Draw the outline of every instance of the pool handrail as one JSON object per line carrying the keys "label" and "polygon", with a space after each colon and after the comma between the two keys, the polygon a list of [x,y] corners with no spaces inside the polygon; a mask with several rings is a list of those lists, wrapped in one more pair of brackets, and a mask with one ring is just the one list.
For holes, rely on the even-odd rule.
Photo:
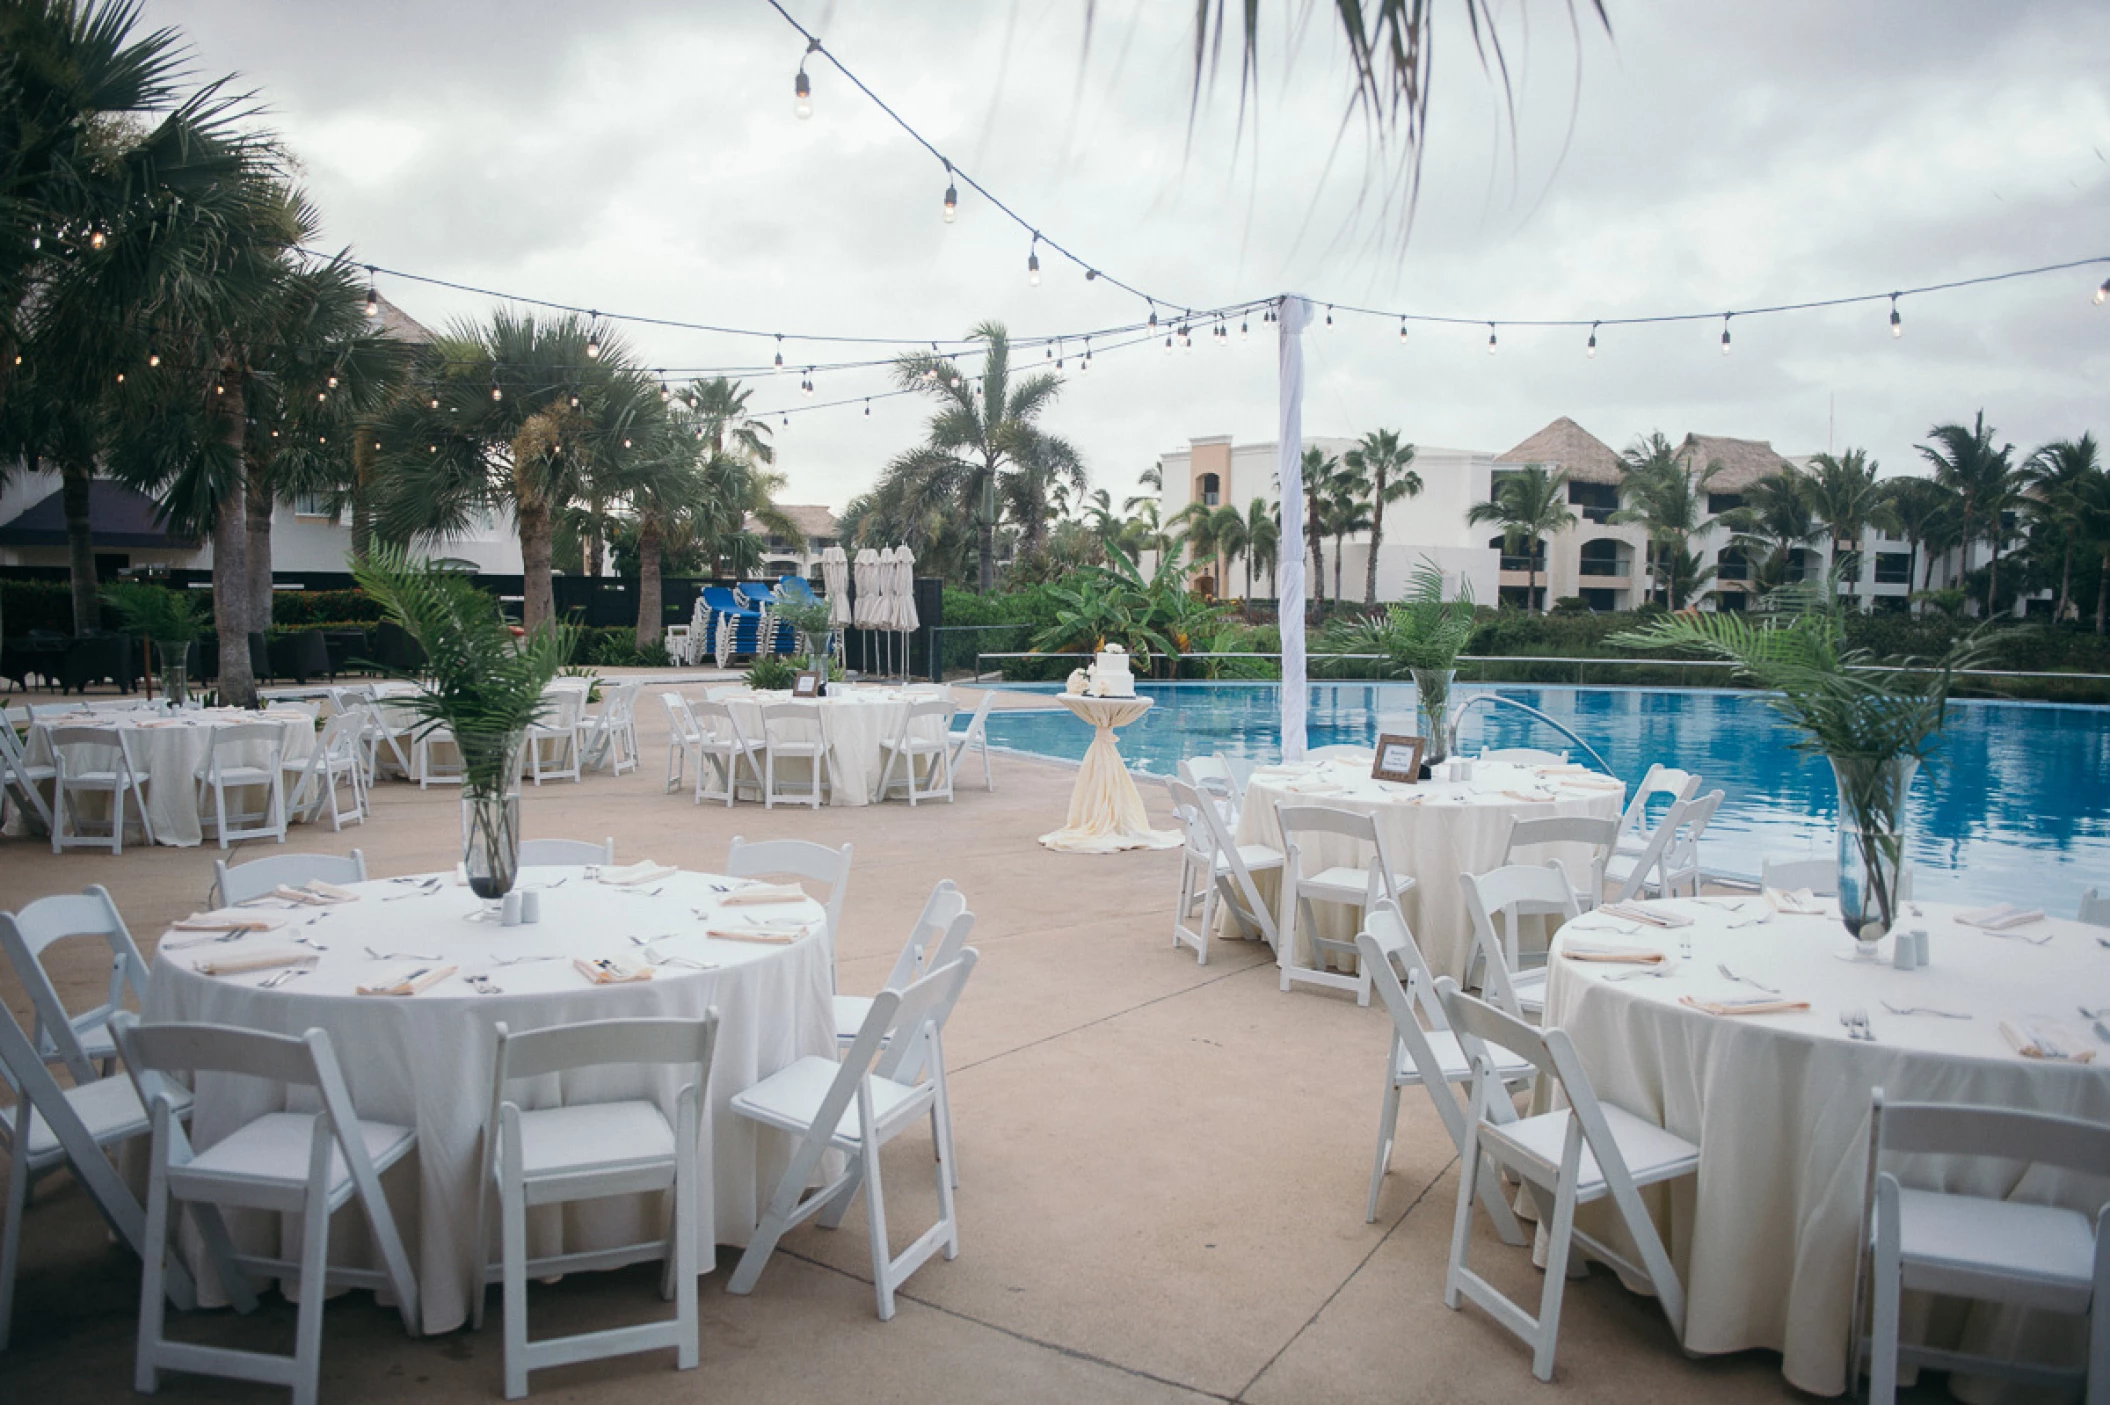
{"label": "pool handrail", "polygon": [[1457,756],[1458,734],[1466,713],[1477,703],[1501,704],[1517,708],[1553,727],[1584,750],[1608,776],[1616,778],[1616,772],[1590,744],[1561,722],[1540,710],[1500,694],[1483,691],[1467,697],[1453,712],[1447,735],[1447,754]]}

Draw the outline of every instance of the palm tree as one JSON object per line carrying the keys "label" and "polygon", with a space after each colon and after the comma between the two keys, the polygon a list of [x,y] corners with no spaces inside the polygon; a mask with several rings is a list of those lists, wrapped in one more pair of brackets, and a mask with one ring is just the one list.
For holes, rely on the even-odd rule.
{"label": "palm tree", "polygon": [[1352,534],[1371,530],[1373,521],[1369,508],[1369,485],[1363,475],[1344,464],[1343,470],[1335,477],[1325,507],[1327,531],[1334,540],[1334,603],[1337,608],[1343,599],[1342,579],[1345,556],[1345,538]]}
{"label": "palm tree", "polygon": [[1201,501],[1187,503],[1173,519],[1181,528],[1179,540],[1189,560],[1190,567],[1206,564],[1212,569],[1212,594],[1222,595],[1223,567],[1223,550],[1218,534],[1219,527],[1218,510]]}
{"label": "palm tree", "polygon": [[[1886,481],[1877,520],[1880,525],[1907,539],[1911,554],[1907,578],[1920,577],[1920,592],[1929,589],[1934,555],[1948,548],[1960,533],[1959,509],[1955,495],[1931,478],[1903,477]],[[1925,555],[1924,571],[1919,569],[1923,548]]]}
{"label": "palm tree", "polygon": [[979,391],[950,359],[936,353],[913,353],[895,361],[896,378],[901,387],[929,397],[941,407],[928,425],[926,443],[897,457],[884,471],[880,492],[890,492],[918,515],[937,508],[961,513],[976,526],[977,588],[984,593],[994,590],[997,530],[1008,513],[1028,550],[1037,546],[1046,529],[1049,488],[1060,481],[1082,492],[1086,478],[1079,452],[1065,440],[1048,433],[1034,423],[1060,393],[1062,380],[1050,372],[1026,375],[1013,382],[1007,329],[999,322],[983,322],[968,335],[984,347]]}
{"label": "palm tree", "polygon": [[1162,498],[1163,486],[1162,464],[1153,464],[1138,475],[1138,488],[1148,490],[1147,494],[1140,492],[1124,500],[1122,512],[1135,515],[1145,504],[1155,504]]}
{"label": "palm tree", "polygon": [[1270,505],[1265,498],[1256,496],[1250,502],[1244,526],[1246,582],[1245,596],[1249,602],[1252,596],[1253,572],[1264,567],[1268,576],[1270,595],[1276,594],[1276,575],[1280,553],[1280,526],[1277,508]]}
{"label": "palm tree", "polygon": [[1731,544],[1748,556],[1762,557],[1752,584],[1762,594],[1786,585],[1794,552],[1820,541],[1825,535],[1825,527],[1813,510],[1808,478],[1798,472],[1782,471],[1759,478],[1744,492],[1742,504],[1721,514],[1718,522],[1732,531]]}
{"label": "palm tree", "polygon": [[1361,442],[1344,456],[1344,461],[1370,482],[1370,548],[1366,564],[1365,605],[1376,606],[1378,562],[1384,534],[1384,511],[1389,504],[1421,494],[1424,484],[1418,473],[1412,469],[1416,451],[1413,444],[1402,443],[1396,430],[1382,429],[1366,433]]}
{"label": "palm tree", "polygon": [[1677,589],[1680,579],[1689,575],[1680,565],[1690,558],[1689,541],[1712,524],[1704,510],[1708,485],[1724,468],[1714,460],[1697,474],[1692,472],[1689,455],[1674,447],[1658,432],[1637,441],[1622,456],[1622,507],[1609,516],[1610,522],[1641,524],[1647,536],[1651,571],[1662,588],[1666,607],[1682,608],[1687,600]]}
{"label": "palm tree", "polygon": [[1330,500],[1333,480],[1340,470],[1340,460],[1315,447],[1306,447],[1302,457],[1302,476],[1305,501],[1305,525],[1307,541],[1313,557],[1316,601],[1324,599],[1325,568],[1323,546],[1326,533],[1326,508]]}
{"label": "palm tree", "polygon": [[2095,633],[2100,638],[2106,633],[2106,621],[2110,621],[2110,474],[2100,473],[2081,484],[2075,494],[2079,528],[2086,541],[2099,552],[2098,593],[2095,614]]}
{"label": "palm tree", "polygon": [[2076,440],[2056,441],[2038,448],[2022,466],[2026,487],[2025,510],[2038,521],[2039,530],[2055,538],[2061,553],[2060,583],[2056,619],[2065,620],[2069,613],[2073,557],[2079,540],[2084,491],[2102,472],[2095,439],[2085,432]]}
{"label": "palm tree", "polygon": [[2020,503],[2023,478],[2012,462],[2013,444],[1995,445],[1981,409],[1971,429],[1955,423],[1934,426],[1929,432],[1936,445],[1917,445],[1918,452],[1934,467],[1936,480],[1957,496],[1960,523],[1959,538],[1967,563],[1970,544],[1982,539],[1990,541],[1992,550],[1985,601],[1985,615],[1990,620],[1996,608],[1998,571],[2001,548],[2008,534],[2004,516]]}
{"label": "palm tree", "polygon": [[[1861,579],[1860,544],[1880,505],[1881,495],[1876,479],[1878,464],[1869,458],[1865,450],[1851,448],[1836,456],[1825,452],[1813,456],[1802,485],[1814,514],[1829,528],[1832,564],[1843,580],[1857,585]],[[1864,607],[1871,597],[1863,596]]]}
{"label": "palm tree", "polygon": [[1226,503],[1215,508],[1212,532],[1224,571],[1219,577],[1217,595],[1221,598],[1229,595],[1227,578],[1230,565],[1242,559],[1246,560],[1246,599],[1250,596],[1251,573],[1249,532],[1247,517],[1234,506]]}
{"label": "palm tree", "polygon": [[1566,502],[1568,477],[1566,471],[1549,472],[1543,464],[1528,464],[1518,471],[1504,473],[1493,486],[1490,499],[1471,506],[1466,517],[1469,525],[1496,524],[1504,530],[1505,548],[1513,551],[1521,542],[1528,556],[1527,612],[1537,597],[1537,576],[1544,538],[1566,529],[1578,519]]}

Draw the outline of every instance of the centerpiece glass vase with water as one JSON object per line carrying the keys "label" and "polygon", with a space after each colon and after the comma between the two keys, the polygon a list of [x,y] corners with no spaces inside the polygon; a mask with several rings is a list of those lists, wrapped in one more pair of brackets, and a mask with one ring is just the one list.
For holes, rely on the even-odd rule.
{"label": "centerpiece glass vase with water", "polygon": [[470,889],[486,905],[479,915],[486,920],[499,920],[505,895],[512,889],[518,875],[521,828],[521,764],[524,752],[525,732],[485,736],[456,734],[463,767],[462,820],[463,865]]}

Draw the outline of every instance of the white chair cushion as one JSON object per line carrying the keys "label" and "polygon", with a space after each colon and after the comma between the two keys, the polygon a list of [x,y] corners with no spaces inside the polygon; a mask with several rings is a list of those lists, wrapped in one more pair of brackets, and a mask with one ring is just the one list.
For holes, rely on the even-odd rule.
{"label": "white chair cushion", "polygon": [[[734,1110],[755,1120],[791,1131],[801,1131],[811,1126],[842,1065],[832,1058],[809,1055],[733,1097]],[[918,1089],[875,1076],[870,1079],[875,1117],[883,1127],[899,1110],[917,1096]],[[848,1105],[832,1136],[835,1143],[845,1149],[855,1148],[861,1142],[855,1099]]]}
{"label": "white chair cushion", "polygon": [[[177,1184],[201,1176],[217,1180],[263,1184],[306,1185],[313,1121],[313,1114],[281,1112],[261,1116],[196,1156],[191,1163],[171,1169],[171,1181]],[[404,1126],[361,1120],[360,1129],[367,1152],[377,1171],[393,1163],[414,1143],[414,1131]],[[332,1146],[328,1194],[334,1195],[349,1185],[349,1173],[340,1148]]]}
{"label": "white chair cushion", "polygon": [[2088,1218],[2076,1210],[1906,1188],[1899,1195],[1900,1245],[1906,1288],[1968,1298],[1994,1298],[2060,1313],[2079,1314],[2089,1310],[2096,1247],[2094,1230]]}
{"label": "white chair cushion", "polygon": [[[1609,1103],[1600,1104],[1604,1118],[1637,1187],[1673,1177],[1697,1169],[1700,1154],[1697,1145]],[[1565,1109],[1528,1118],[1496,1128],[1482,1126],[1482,1135],[1490,1140],[1506,1142],[1538,1164],[1547,1184],[1551,1184],[1559,1169],[1571,1112]],[[1577,1201],[1587,1201],[1605,1193],[1606,1183],[1588,1143],[1581,1148],[1577,1187]]]}
{"label": "white chair cushion", "polygon": [[[1425,1031],[1425,1037],[1441,1068],[1446,1081],[1465,1081],[1471,1077],[1470,1065],[1454,1033],[1447,1030]],[[1531,1076],[1535,1068],[1526,1060],[1507,1055],[1505,1051],[1494,1050],[1499,1056],[1494,1066],[1497,1077],[1504,1081]],[[1422,1080],[1410,1053],[1402,1046],[1397,1045],[1399,1058],[1394,1081],[1403,1084],[1419,1084]]]}
{"label": "white chair cushion", "polygon": [[[129,1078],[119,1075],[64,1091],[69,1106],[99,1145],[146,1132],[150,1125]],[[40,1113],[33,1112],[28,1139],[28,1153],[33,1162],[63,1151],[57,1136]],[[178,1099],[177,1111],[180,1117],[191,1104],[186,1092]]]}
{"label": "white chair cushion", "polygon": [[590,1171],[611,1171],[657,1163],[672,1165],[676,1152],[674,1131],[659,1108],[650,1102],[634,1101],[587,1103],[522,1112],[519,1123],[524,1174],[530,1178]]}

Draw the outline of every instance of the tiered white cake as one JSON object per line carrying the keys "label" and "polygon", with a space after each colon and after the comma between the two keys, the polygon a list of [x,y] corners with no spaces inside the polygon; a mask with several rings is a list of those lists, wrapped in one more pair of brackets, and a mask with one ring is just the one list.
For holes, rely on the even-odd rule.
{"label": "tiered white cake", "polygon": [[1135,685],[1129,656],[1124,648],[1117,644],[1111,644],[1096,654],[1090,674],[1089,692],[1094,696],[1113,697],[1135,697]]}

